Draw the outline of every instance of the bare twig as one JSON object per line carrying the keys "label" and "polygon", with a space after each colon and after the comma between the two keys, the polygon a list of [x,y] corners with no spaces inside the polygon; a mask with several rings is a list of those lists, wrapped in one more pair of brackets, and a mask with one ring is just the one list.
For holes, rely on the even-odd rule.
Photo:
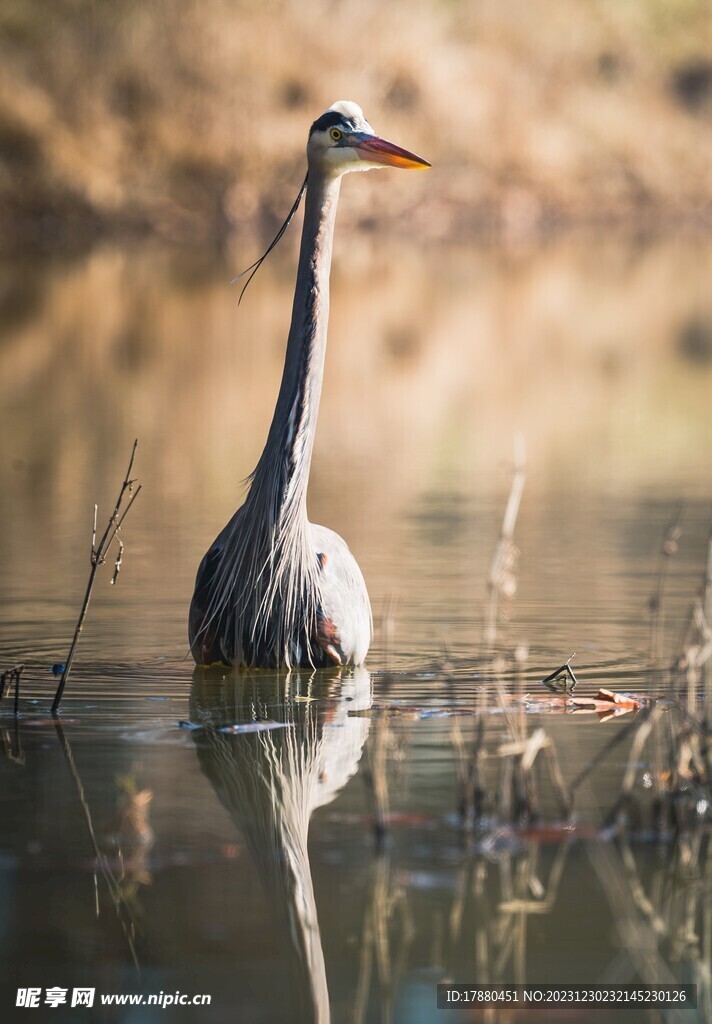
{"label": "bare twig", "polygon": [[92,564],[94,559],[96,550],[97,517],[98,515],[98,506],[95,502],[94,507],[93,528],[92,533],[91,554]]}
{"label": "bare twig", "polygon": [[[88,609],[98,568],[105,563],[109,550],[123,523],[127,514],[141,490],[141,485],[135,488],[136,480],[131,477],[138,444],[137,438],[134,442],[128,467],[112,514],[102,537],[97,546],[96,542],[97,522],[97,505],[94,506],[91,549],[91,568],[85,593],[69,652],[55,696],[52,706],[52,714],[57,714],[64,690],[71,668]],[[112,583],[116,582],[120,569],[123,550],[123,544],[119,540],[119,550],[115,565]],[[129,499],[124,507],[124,501],[128,493]]]}
{"label": "bare twig", "polygon": [[118,542],[118,551],[112,577],[111,584],[115,585],[121,568],[124,549],[124,545],[120,539]]}

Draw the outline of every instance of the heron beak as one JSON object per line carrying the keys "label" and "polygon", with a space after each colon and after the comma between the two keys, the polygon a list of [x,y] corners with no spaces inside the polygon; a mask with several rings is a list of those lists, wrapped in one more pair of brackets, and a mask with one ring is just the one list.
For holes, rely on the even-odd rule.
{"label": "heron beak", "polygon": [[383,166],[392,166],[407,169],[422,169],[431,167],[430,163],[416,155],[398,146],[376,136],[364,133],[354,133],[351,137],[353,147],[362,159],[371,163]]}

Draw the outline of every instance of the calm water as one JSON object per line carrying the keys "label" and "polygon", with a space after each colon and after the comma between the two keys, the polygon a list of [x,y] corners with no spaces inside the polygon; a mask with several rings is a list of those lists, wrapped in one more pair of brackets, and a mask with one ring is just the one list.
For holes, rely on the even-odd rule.
{"label": "calm water", "polygon": [[[163,252],[104,251],[69,266],[5,266],[0,304],[0,667],[25,661],[19,727],[3,700],[0,808],[0,1020],[26,1019],[14,1006],[17,987],[90,986],[100,994],[209,994],[211,1008],[39,1008],[33,1020],[327,1021],[416,1023],[440,1020],[434,989],[438,981],[567,983],[692,981],[709,986],[712,917],[707,841],[651,840],[644,821],[630,839],[605,831],[630,754],[633,715],[606,720],[509,699],[543,692],[537,681],[572,655],[584,695],[608,688],[660,696],[672,685],[660,668],[678,654],[689,607],[702,582],[712,505],[712,247],[687,241],[641,247],[575,242],[539,251],[458,250],[422,253],[372,246],[366,239],[335,261],[328,364],[310,492],[310,517],[342,532],[360,561],[372,596],[377,633],[367,668],[343,673],[200,675],[186,658],[185,621],[197,561],[234,509],[266,434],[280,374],[294,267],[288,252],[257,281],[239,311],[227,282],[245,253],[224,261]],[[144,489],[126,524],[123,569],[115,588],[108,567],[99,579],[57,730],[47,713],[55,682],[48,668],[64,659],[86,580],[93,504],[107,517],[135,435],[141,439],[136,471]],[[514,830],[496,813],[504,760],[497,755],[513,729],[545,729],[574,797],[569,821],[542,755],[534,820]],[[513,438],[519,432],[526,441],[527,477],[516,532],[515,593],[500,603],[494,649],[483,643],[488,575],[510,486]],[[662,621],[652,658],[648,601],[657,583],[661,534],[679,502],[685,502],[678,550],[668,566]],[[558,1020],[615,1020],[617,1015],[569,1009]],[[633,773],[644,814],[648,752]],[[709,988],[705,1007],[663,1019],[710,1020]],[[477,785],[483,790],[483,815],[467,819]],[[657,1019],[634,1010],[624,1020]]]}

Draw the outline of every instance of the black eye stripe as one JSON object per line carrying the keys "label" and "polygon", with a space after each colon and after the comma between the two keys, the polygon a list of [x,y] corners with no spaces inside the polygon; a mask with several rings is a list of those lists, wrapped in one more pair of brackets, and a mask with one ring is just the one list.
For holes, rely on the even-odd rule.
{"label": "black eye stripe", "polygon": [[347,132],[355,130],[356,126],[354,122],[346,118],[341,114],[336,111],[328,111],[312,123],[309,134],[310,136],[316,131],[321,131],[328,130],[335,127],[343,132]]}

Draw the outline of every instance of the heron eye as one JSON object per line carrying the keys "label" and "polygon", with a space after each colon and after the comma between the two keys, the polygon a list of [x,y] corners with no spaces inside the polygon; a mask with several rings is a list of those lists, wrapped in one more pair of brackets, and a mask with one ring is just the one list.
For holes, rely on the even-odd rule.
{"label": "heron eye", "polygon": [[332,128],[330,132],[331,138],[335,141],[339,141],[342,137],[342,132],[337,128]]}

